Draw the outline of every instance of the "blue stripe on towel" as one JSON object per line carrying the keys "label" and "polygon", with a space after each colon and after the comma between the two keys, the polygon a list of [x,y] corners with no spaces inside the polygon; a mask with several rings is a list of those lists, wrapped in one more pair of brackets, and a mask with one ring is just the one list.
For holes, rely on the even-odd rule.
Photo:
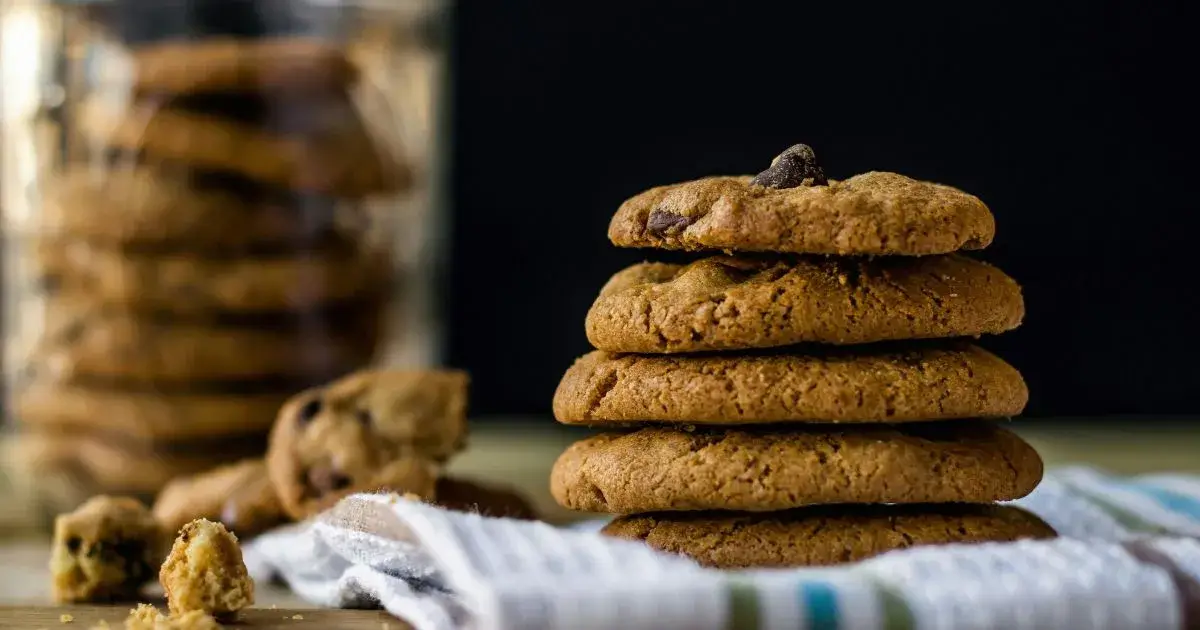
{"label": "blue stripe on towel", "polygon": [[839,626],[839,614],[836,589],[827,583],[813,581],[800,584],[800,594],[805,606],[807,621],[806,627],[812,630],[837,630]]}

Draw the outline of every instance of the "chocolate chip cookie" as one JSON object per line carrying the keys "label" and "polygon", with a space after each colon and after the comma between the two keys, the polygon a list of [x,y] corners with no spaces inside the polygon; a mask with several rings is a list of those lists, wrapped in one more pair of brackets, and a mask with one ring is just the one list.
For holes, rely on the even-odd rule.
{"label": "chocolate chip cookie", "polygon": [[219,391],[186,392],[182,391],[156,391],[152,389],[116,389],[99,384],[39,377],[14,392],[15,420],[24,426],[52,433],[71,433],[90,430],[123,435],[129,442],[152,443],[213,439],[218,436],[245,437],[263,433],[271,427],[280,408],[296,390],[279,389],[259,392]]}
{"label": "chocolate chip cookie", "polygon": [[304,518],[324,509],[351,492],[386,488],[433,498],[439,463],[463,447],[466,433],[467,375],[458,371],[368,371],[354,374],[320,388],[309,390],[292,398],[281,410],[271,434],[267,460],[269,474],[285,510],[294,518]]}
{"label": "chocolate chip cookie", "polygon": [[795,422],[903,422],[976,417],[1006,417],[1020,414],[1028,399],[1028,390],[1019,373],[998,357],[972,344],[955,342],[860,348],[802,348],[800,352],[729,355],[649,356],[592,352],[580,358],[565,374],[554,396],[554,417],[567,424],[639,423],[649,421],[683,422],[698,424],[737,424]]}
{"label": "chocolate chip cookie", "polygon": [[840,181],[826,180],[810,148],[799,144],[775,159],[772,167],[758,176],[713,177],[653,188],[626,201],[613,217],[608,231],[610,240],[617,246],[686,250],[710,250],[852,255],[928,255],[983,248],[992,242],[996,225],[988,208],[976,197],[949,186],[914,180],[891,172],[869,172]]}
{"label": "chocolate chip cookie", "polygon": [[154,516],[167,531],[176,532],[189,522],[202,518],[220,522],[245,540],[286,521],[286,517],[268,477],[265,462],[261,459],[249,459],[194,475],[174,479],[158,494],[153,507]]}
{"label": "chocolate chip cookie", "polygon": [[145,506],[133,499],[124,497],[96,496],[71,513],[59,515],[55,522],[50,565],[54,599],[59,602],[92,602],[135,599],[142,586],[154,577],[154,568],[163,560],[167,541],[164,533]]}
{"label": "chocolate chip cookie", "polygon": [[80,111],[80,128],[91,141],[140,157],[143,163],[176,162],[195,168],[236,173],[263,184],[305,192],[347,198],[357,198],[402,190],[411,185],[411,173],[394,148],[379,145],[348,98],[296,99],[241,95],[209,94],[163,98],[143,98],[125,109],[98,100],[86,103]]}
{"label": "chocolate chip cookie", "polygon": [[326,240],[342,216],[353,217],[358,209],[320,196],[290,194],[181,168],[155,167],[131,164],[104,169],[75,168],[48,183],[39,224],[29,229],[45,235],[73,237],[110,246],[135,246],[197,251],[279,250],[283,248],[309,248]]}
{"label": "chocolate chip cookie", "polygon": [[115,309],[92,308],[85,302],[53,298],[47,310],[47,328],[35,359],[57,377],[145,384],[184,384],[270,380],[313,383],[344,374],[370,362],[381,332],[372,324],[379,316],[372,304],[363,313],[349,313],[347,318],[309,327],[216,325],[209,323],[141,316]]}
{"label": "chocolate chip cookie", "polygon": [[920,503],[987,502],[1017,499],[1029,493],[1042,478],[1042,463],[1035,450],[1014,434],[984,421],[860,426],[850,428],[806,427],[788,431],[646,428],[630,433],[605,433],[575,443],[556,461],[551,474],[551,492],[559,504],[570,509],[624,514],[653,511],[710,510],[775,511],[817,504],[846,503]]}
{"label": "chocolate chip cookie", "polygon": [[1034,515],[1015,507],[988,505],[940,504],[932,505],[869,505],[823,506],[768,513],[697,512],[644,514],[618,517],[601,531],[610,536],[643,541],[654,549],[690,557],[702,565],[724,569],[773,568],[838,564],[858,561],[892,550],[935,544],[999,542],[1055,537],[1055,531]]}
{"label": "chocolate chip cookie", "polygon": [[177,253],[133,251],[101,247],[77,240],[43,239],[35,245],[41,276],[36,282],[61,293],[91,299],[97,303],[141,311],[193,315],[216,312],[249,313],[310,311],[335,304],[361,301],[365,296],[382,295],[391,270],[385,252],[355,247],[348,243],[335,243],[316,251],[234,258]]}
{"label": "chocolate chip cookie", "polygon": [[857,344],[881,341],[997,334],[1018,327],[1025,313],[1019,285],[996,267],[956,254],[915,258],[800,258],[711,257],[686,265],[651,263],[637,264],[616,274],[603,289],[587,315],[586,330],[593,347],[612,352],[665,353],[764,348],[800,343]]}
{"label": "chocolate chip cookie", "polygon": [[137,47],[131,53],[134,66],[134,89],[141,93],[254,92],[260,91],[327,92],[344,88],[356,80],[358,70],[335,42],[305,37],[282,37],[261,39],[227,38],[167,41]]}
{"label": "chocolate chip cookie", "polygon": [[219,523],[199,519],[183,526],[159,572],[159,579],[165,591],[170,611],[174,616],[194,611],[202,611],[223,622],[230,622],[236,619],[240,610],[254,604],[255,586],[247,571],[237,537]]}

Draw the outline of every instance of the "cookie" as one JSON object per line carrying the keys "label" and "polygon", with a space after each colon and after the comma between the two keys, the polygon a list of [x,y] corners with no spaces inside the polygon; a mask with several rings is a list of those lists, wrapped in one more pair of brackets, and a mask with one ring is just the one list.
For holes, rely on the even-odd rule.
{"label": "cookie", "polygon": [[691,251],[710,250],[848,255],[928,255],[986,248],[994,238],[995,222],[988,208],[978,198],[951,187],[913,179],[891,172],[869,172],[840,181],[826,180],[818,167],[804,163],[815,159],[809,148],[804,158],[789,160],[793,153],[781,154],[771,168],[758,176],[711,177],[653,188],[626,201],[615,214],[608,229],[609,239],[617,246]]}
{"label": "cookie", "polygon": [[250,97],[242,95],[206,95],[138,100],[124,110],[98,100],[83,104],[79,118],[81,130],[90,141],[140,157],[143,163],[177,162],[193,168],[232,172],[267,185],[334,197],[357,198],[402,190],[411,184],[411,173],[390,148],[382,147],[372,135],[348,98],[304,99]]}
{"label": "cookie", "polygon": [[436,481],[435,500],[436,504],[447,509],[464,512],[477,513],[484,516],[510,518],[525,520],[537,520],[536,512],[527,499],[513,489],[484,484],[476,481],[451,477],[441,477]]}
{"label": "cookie", "polygon": [[195,393],[129,389],[113,389],[94,384],[39,378],[19,389],[14,395],[16,421],[23,425],[42,429],[47,432],[68,433],[83,430],[101,431],[125,436],[128,440],[142,442],[192,441],[221,436],[249,436],[268,432],[280,408],[294,390],[240,393],[212,391]]}
{"label": "cookie", "polygon": [[254,313],[311,310],[379,295],[385,290],[390,269],[383,252],[339,245],[312,252],[239,258],[159,252],[125,251],[95,246],[78,240],[45,239],[35,245],[40,274],[37,282],[58,292],[132,310],[191,315],[215,312]]}
{"label": "cookie", "polygon": [[328,239],[341,215],[355,215],[355,207],[318,196],[291,195],[239,182],[231,186],[228,178],[216,178],[182,168],[161,168],[132,164],[124,164],[105,169],[70,169],[46,186],[46,194],[35,230],[43,235],[73,237],[110,246],[156,247],[162,250],[216,251],[277,250],[284,248],[307,248]]}
{"label": "cookie", "polygon": [[[176,615],[163,615],[154,605],[142,603],[130,611],[124,622],[124,630],[222,630],[222,626],[208,614],[200,610],[189,611]],[[91,630],[107,629],[109,626],[103,625]]]}
{"label": "cookie", "polygon": [[638,264],[617,273],[604,287],[586,316],[587,337],[595,348],[612,352],[667,353],[776,347],[806,342],[853,344],[892,340],[970,336],[1002,333],[1020,325],[1025,310],[1019,285],[995,267],[957,254],[930,257],[865,259],[800,257],[796,258],[711,257],[685,265],[653,263]]}
{"label": "cookie", "polygon": [[47,329],[35,359],[58,378],[101,379],[123,383],[184,384],[262,380],[319,382],[346,373],[369,363],[380,340],[377,328],[370,325],[379,313],[366,313],[342,322],[320,322],[310,328],[254,326],[224,326],[176,320],[158,320],[115,310],[97,309],[67,300],[50,300],[47,316]]}
{"label": "cookie", "polygon": [[904,506],[860,505],[803,508],[773,513],[708,512],[645,514],[620,517],[606,525],[601,533],[616,537],[641,541],[658,550],[690,557],[701,565],[723,569],[770,568],[829,565],[859,561],[892,550],[928,545],[963,543],[1008,542],[1023,539],[1041,539],[1055,537],[1055,531],[1037,517],[1021,509],[1008,506],[949,504]]}
{"label": "cookie", "polygon": [[110,436],[78,432],[73,434],[49,434],[25,432],[18,438],[21,466],[31,474],[67,474],[94,490],[140,496],[151,496],[176,477],[194,474],[262,452],[264,440],[245,438],[190,444],[173,448],[149,448],[121,443]]}
{"label": "cookie", "polygon": [[166,547],[166,539],[161,529],[145,506],[133,499],[124,497],[96,496],[71,513],[60,515],[55,522],[50,565],[54,600],[63,603],[94,602],[135,599],[143,585],[154,577],[154,568],[162,561]]}
{"label": "cookie", "polygon": [[553,406],[556,419],[568,424],[638,423],[648,421],[682,422],[698,424],[735,424],[789,422],[901,422],[978,417],[1005,417],[1020,414],[1028,399],[1028,391],[1020,374],[997,356],[968,343],[834,348],[802,348],[795,354],[757,353],[736,356],[724,355],[655,356],[612,354],[597,350],[578,359],[564,376],[555,394]]}
{"label": "cookie", "polygon": [[268,477],[265,462],[261,459],[249,459],[194,475],[176,478],[166,485],[158,495],[153,506],[153,514],[166,531],[175,532],[191,521],[202,518],[220,522],[245,540],[284,522],[286,518]]}
{"label": "cookie", "polygon": [[230,622],[236,619],[240,610],[254,604],[254,583],[247,571],[237,537],[220,524],[203,519],[199,519],[184,526],[180,531],[159,573],[159,579],[164,589],[171,615],[180,615],[193,611],[202,611],[223,622]]}
{"label": "cookie", "polygon": [[340,498],[353,492],[385,488],[432,498],[439,464],[464,446],[466,434],[467,376],[462,371],[370,371],[355,373],[328,385],[298,394],[281,409],[271,434],[267,458],[268,472],[286,512],[294,518],[303,518],[333,505]]}
{"label": "cookie", "polygon": [[798,427],[793,430],[693,430],[653,427],[626,433],[604,433],[573,444],[556,460],[551,475],[551,491],[558,504],[571,509],[622,514],[654,511],[711,510],[774,511],[819,504],[844,503],[914,503],[989,502],[1017,499],[1029,493],[1042,478],[1043,465],[1035,450],[1011,432],[985,422],[947,422],[885,426],[865,425],[850,428]]}
{"label": "cookie", "polygon": [[199,40],[162,42],[136,47],[131,53],[134,70],[134,90],[143,93],[254,92],[260,91],[327,92],[342,89],[355,82],[358,70],[336,43],[315,38],[297,37],[281,37],[265,39],[218,38]]}

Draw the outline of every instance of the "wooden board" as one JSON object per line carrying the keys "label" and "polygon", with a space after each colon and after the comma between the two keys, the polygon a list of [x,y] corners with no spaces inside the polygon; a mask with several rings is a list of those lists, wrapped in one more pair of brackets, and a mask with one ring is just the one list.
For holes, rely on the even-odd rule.
{"label": "wooden board", "polygon": [[[271,630],[412,630],[410,626],[383,611],[288,609],[255,608],[243,611],[239,623],[226,627]],[[95,627],[102,627],[101,622],[106,622],[111,630],[121,630],[131,605],[88,606],[25,607],[0,607],[0,627],[9,630],[90,630]],[[65,622],[61,615],[71,615],[71,622]]]}

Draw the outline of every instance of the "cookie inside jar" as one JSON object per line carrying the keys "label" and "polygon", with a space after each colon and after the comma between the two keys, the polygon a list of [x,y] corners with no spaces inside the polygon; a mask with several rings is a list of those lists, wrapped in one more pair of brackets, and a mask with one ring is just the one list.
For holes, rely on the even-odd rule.
{"label": "cookie inside jar", "polygon": [[[61,8],[64,46],[57,81],[63,102],[48,113],[47,172],[37,180],[34,200],[10,226],[8,301],[20,315],[8,335],[5,362],[12,422],[43,456],[22,458],[21,473],[67,486],[87,484],[86,492],[51,491],[51,513],[71,508],[90,492],[124,492],[149,500],[171,479],[263,454],[264,440],[283,402],[296,394],[384,361],[419,366],[433,360],[425,350],[410,352],[404,340],[423,339],[408,329],[416,320],[405,296],[427,282],[411,280],[429,213],[425,162],[433,127],[422,137],[405,128],[417,105],[402,101],[393,70],[406,63],[396,46],[359,29],[360,8],[319,6],[306,0],[170,1],[111,0]],[[154,474],[136,474],[133,467],[112,461],[152,459]],[[238,441],[257,445],[250,452],[228,446]],[[120,480],[125,487],[106,487],[105,479]]]}

